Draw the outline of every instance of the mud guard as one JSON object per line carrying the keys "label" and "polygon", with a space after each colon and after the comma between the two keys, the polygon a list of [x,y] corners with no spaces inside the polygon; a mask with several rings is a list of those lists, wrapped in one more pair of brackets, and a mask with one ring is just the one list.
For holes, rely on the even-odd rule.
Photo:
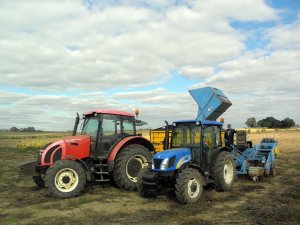
{"label": "mud guard", "polygon": [[144,138],[139,136],[129,136],[124,138],[111,147],[110,152],[109,150],[107,165],[108,163],[108,171],[111,172],[113,171],[114,165],[114,161],[118,153],[126,146],[132,144],[139,144],[144,146],[149,149],[150,152],[154,152],[154,148],[151,142]]}

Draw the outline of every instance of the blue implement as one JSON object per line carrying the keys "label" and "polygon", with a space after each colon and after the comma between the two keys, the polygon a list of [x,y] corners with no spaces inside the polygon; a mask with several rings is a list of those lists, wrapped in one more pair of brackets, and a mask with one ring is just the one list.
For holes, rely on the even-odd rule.
{"label": "blue implement", "polygon": [[244,175],[248,174],[251,178],[257,178],[264,175],[268,175],[272,172],[275,173],[275,167],[276,161],[275,150],[277,147],[278,142],[271,138],[264,138],[260,143],[256,145],[252,148],[248,148],[241,152],[236,146],[232,145],[232,150],[231,154],[234,158],[235,163],[236,167],[236,173],[239,175]]}
{"label": "blue implement", "polygon": [[222,91],[216,88],[208,87],[204,87],[206,88],[201,88],[197,89],[189,90],[190,93],[198,105],[199,109],[198,110],[198,115],[196,119],[201,121],[206,120],[215,120],[225,112],[232,104],[230,100],[224,95]]}

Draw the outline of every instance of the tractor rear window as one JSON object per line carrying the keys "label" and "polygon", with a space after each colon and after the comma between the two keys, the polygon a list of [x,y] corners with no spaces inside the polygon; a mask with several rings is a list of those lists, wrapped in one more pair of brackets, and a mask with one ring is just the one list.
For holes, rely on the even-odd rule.
{"label": "tractor rear window", "polygon": [[134,121],[131,119],[132,120],[128,119],[123,119],[123,133],[126,134],[130,135],[134,135]]}

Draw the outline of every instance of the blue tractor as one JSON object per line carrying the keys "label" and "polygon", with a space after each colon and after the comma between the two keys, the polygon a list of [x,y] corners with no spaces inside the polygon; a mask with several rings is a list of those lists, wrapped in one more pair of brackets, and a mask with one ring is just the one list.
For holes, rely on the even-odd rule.
{"label": "blue tractor", "polygon": [[231,149],[222,145],[221,131],[223,124],[215,120],[228,109],[232,105],[228,98],[218,89],[209,87],[189,91],[198,104],[199,108],[198,117],[194,120],[189,120],[175,121],[172,125],[172,129],[171,142],[169,143],[169,133],[168,126],[166,126],[166,131],[165,146],[171,146],[167,149],[154,155],[152,162],[151,168],[143,168],[138,175],[137,188],[141,197],[153,197],[157,196],[164,186],[170,187],[175,187],[176,198],[182,203],[194,203],[198,201],[201,196],[203,190],[203,186],[210,184],[214,185],[218,191],[227,191],[231,190],[235,177],[235,166],[233,157],[230,153]]}

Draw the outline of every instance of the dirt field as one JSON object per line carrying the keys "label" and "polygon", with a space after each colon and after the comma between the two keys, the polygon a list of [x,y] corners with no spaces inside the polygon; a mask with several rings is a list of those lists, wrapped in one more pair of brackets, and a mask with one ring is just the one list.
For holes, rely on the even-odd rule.
{"label": "dirt field", "polygon": [[37,150],[26,150],[18,148],[15,142],[20,139],[0,135],[0,215],[0,224],[61,224],[152,224],[203,224],[207,225],[216,224],[300,224],[300,131],[286,131],[269,133],[250,134],[248,139],[256,143],[263,137],[275,137],[279,142],[281,154],[278,158],[278,175],[274,177],[267,177],[256,183],[246,178],[238,179],[234,185],[233,191],[229,193],[219,193],[210,188],[206,189],[200,202],[194,205],[182,205],[177,202],[173,192],[169,190],[155,199],[142,199],[134,192],[123,191],[109,184],[96,184],[87,186],[84,193],[79,197],[71,199],[63,200],[49,198],[45,189],[40,189],[36,187],[31,179],[19,177],[17,165],[22,162],[35,159]]}

